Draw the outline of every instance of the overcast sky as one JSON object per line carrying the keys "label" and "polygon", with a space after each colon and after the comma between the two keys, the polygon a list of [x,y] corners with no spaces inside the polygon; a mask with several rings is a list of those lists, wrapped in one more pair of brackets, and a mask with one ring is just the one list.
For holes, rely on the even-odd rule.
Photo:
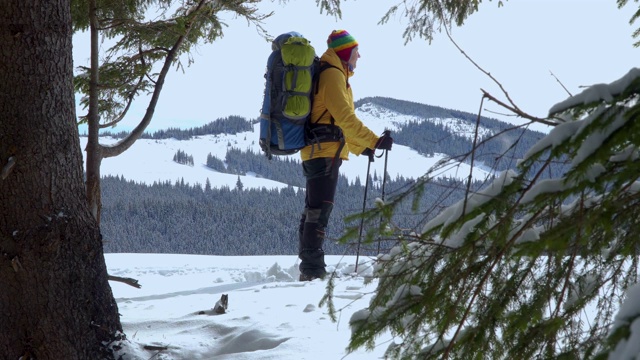
{"label": "overcast sky", "polygon": [[[632,3],[619,10],[615,0],[510,0],[499,8],[496,1],[482,3],[479,12],[471,16],[464,25],[452,31],[453,39],[477,63],[499,80],[521,109],[535,116],[545,117],[550,107],[568,96],[551,72],[575,95],[584,86],[615,81],[636,65],[640,49],[633,47],[632,33],[640,24],[630,25],[629,21],[638,4]],[[264,22],[264,27],[273,35],[295,30],[308,37],[319,55],[325,51],[327,35],[334,29],[347,29],[360,43],[361,58],[355,75],[351,80],[355,99],[372,96],[382,96],[476,113],[480,108],[481,87],[500,99],[506,99],[498,87],[463,56],[443,33],[437,34],[433,43],[418,38],[405,46],[402,36],[406,23],[404,18],[398,16],[385,25],[377,25],[386,10],[399,1],[350,0],[342,3],[343,15],[341,21],[321,13],[314,0],[296,0],[284,6],[266,0],[260,7],[266,12],[273,10],[276,14]],[[227,14],[228,27],[223,38],[212,44],[201,46],[194,55],[195,63],[182,72],[174,71],[169,73],[149,131],[171,127],[186,128],[203,125],[221,117],[238,115],[251,119],[258,118],[262,102],[265,64],[271,50],[270,43],[261,38],[254,27]],[[147,99],[140,99],[124,122],[115,130],[129,130],[138,123],[147,107]],[[87,36],[75,36],[74,41],[75,66],[88,63]],[[504,120],[514,120],[488,111],[506,112],[494,103],[485,103],[483,115]]]}

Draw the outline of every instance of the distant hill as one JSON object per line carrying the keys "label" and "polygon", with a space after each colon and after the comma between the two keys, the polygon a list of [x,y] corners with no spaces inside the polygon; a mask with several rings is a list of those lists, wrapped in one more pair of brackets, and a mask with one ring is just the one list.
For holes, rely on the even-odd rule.
{"label": "distant hill", "polygon": [[[165,130],[161,130],[151,133],[146,132],[141,135],[140,139],[165,139],[188,140],[193,137],[207,135],[230,134],[234,134],[252,130],[252,124],[244,118],[236,116],[228,116],[230,117],[218,119],[203,126],[186,129],[174,128],[169,128]],[[108,131],[101,132],[101,135],[119,139],[123,138],[129,133],[125,131],[115,132]]]}

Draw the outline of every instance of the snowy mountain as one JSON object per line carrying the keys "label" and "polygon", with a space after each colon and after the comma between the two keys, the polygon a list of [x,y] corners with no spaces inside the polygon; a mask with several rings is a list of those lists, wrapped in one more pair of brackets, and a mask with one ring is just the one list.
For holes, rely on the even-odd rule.
{"label": "snowy mountain", "polygon": [[[205,165],[209,154],[223,161],[229,149],[233,148],[257,153],[261,153],[258,143],[259,133],[259,125],[255,124],[252,131],[230,134],[207,135],[194,137],[188,140],[164,139],[140,139],[124,153],[116,157],[104,159],[101,169],[102,175],[122,176],[126,179],[146,184],[169,181],[174,182],[184,180],[185,183],[193,185],[197,184],[204,185],[208,179],[212,187],[235,187],[239,176],[245,188],[285,188],[287,184],[270,180],[250,171],[245,174],[229,174],[215,171]],[[389,128],[394,134],[410,123],[428,122],[448,128],[451,133],[472,140],[475,133],[475,124],[464,119],[449,117],[424,117],[404,114],[376,104],[372,102],[367,102],[357,108],[358,117],[373,131],[379,134]],[[387,171],[392,179],[399,175],[415,179],[427,173],[432,166],[451,157],[444,153],[422,154],[397,140],[389,154]],[[352,155],[349,161],[341,166],[341,173],[352,182],[358,177],[363,178],[367,171],[367,158]],[[451,161],[448,166],[436,173],[434,177],[448,177],[466,179],[472,169],[468,164],[455,161]],[[194,165],[190,166],[173,162],[173,156],[180,150],[193,157]],[[491,173],[479,164],[472,172],[473,179],[484,181]],[[372,164],[371,173],[382,174],[384,161],[377,161]],[[491,136],[495,131],[485,127],[480,127],[478,131],[480,136]],[[107,145],[116,143],[118,139],[107,136],[100,139],[101,143]],[[81,147],[85,147],[87,140],[86,136],[81,136]],[[298,154],[289,157],[298,162]]]}
{"label": "snowy mountain", "polygon": [[[405,125],[411,122],[417,122],[426,121],[447,127],[453,132],[468,139],[473,140],[475,132],[475,125],[467,120],[453,117],[432,117],[424,118],[419,116],[402,114],[373,103],[365,103],[357,108],[357,113],[360,119],[364,121],[367,125],[370,123],[375,124],[380,121],[385,122],[388,129],[392,130],[399,130]],[[493,135],[493,131],[481,125],[478,130],[479,137],[483,137]]]}

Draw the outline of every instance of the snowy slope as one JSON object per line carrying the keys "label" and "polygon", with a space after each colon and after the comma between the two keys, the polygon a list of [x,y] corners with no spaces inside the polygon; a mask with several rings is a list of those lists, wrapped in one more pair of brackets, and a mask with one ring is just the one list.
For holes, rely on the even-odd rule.
{"label": "snowy slope", "polygon": [[[416,122],[427,121],[437,125],[441,125],[449,128],[452,133],[469,139],[473,139],[475,135],[475,125],[461,119],[453,118],[430,118],[424,119],[418,116],[404,115],[370,103],[361,105],[356,111],[360,119],[364,121],[372,130],[378,133],[384,131],[385,127],[393,131],[398,129],[410,122]],[[479,125],[478,130],[478,136],[481,137],[491,135],[492,131],[485,127]]]}
{"label": "snowy slope", "polygon": [[[256,123],[252,131],[231,135],[226,134],[202,136],[183,141],[172,139],[160,140],[140,139],[129,149],[119,156],[102,160],[101,175],[122,175],[125,179],[148,184],[158,181],[168,181],[175,182],[184,179],[185,183],[204,185],[208,178],[213,188],[225,186],[235,188],[238,176],[214,171],[205,166],[208,153],[224,161],[228,148],[251,149],[257,153],[261,153],[258,143],[259,127]],[[446,155],[436,154],[432,157],[422,156],[412,149],[395,143],[388,156],[388,171],[393,179],[399,174],[407,178],[416,178],[427,173],[432,166],[443,159]],[[397,130],[399,126],[418,118],[400,114],[369,104],[358,109],[357,114],[374,133],[380,134],[386,129]],[[351,155],[350,160],[341,166],[341,173],[351,181],[359,177],[363,179],[366,174],[368,160],[364,157]],[[241,180],[245,188],[282,188],[288,185],[255,176],[241,176]],[[465,164],[452,163],[450,166],[434,175],[438,177],[448,177],[467,178],[471,167]],[[472,134],[475,128],[456,119],[428,119],[428,121],[447,123],[460,134]],[[184,151],[188,155],[193,156],[194,166],[183,165],[171,161],[178,150]],[[376,160],[371,167],[371,173],[383,174],[384,162],[382,158]],[[480,168],[473,168],[474,179],[485,180],[489,173]],[[113,144],[118,140],[108,137],[102,137],[101,144]],[[82,149],[86,145],[87,137],[80,137]],[[299,155],[295,154],[291,158],[298,159]],[[482,133],[488,133],[487,129],[481,129]]]}

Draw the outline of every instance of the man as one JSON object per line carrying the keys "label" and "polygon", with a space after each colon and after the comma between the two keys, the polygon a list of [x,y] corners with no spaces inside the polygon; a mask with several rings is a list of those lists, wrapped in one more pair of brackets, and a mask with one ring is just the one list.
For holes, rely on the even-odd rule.
{"label": "man", "polygon": [[376,149],[391,150],[393,139],[386,133],[380,138],[364,125],[355,113],[352,90],[348,80],[353,74],[360,55],[357,41],[346,30],[334,30],[329,36],[327,42],[328,48],[321,57],[321,70],[318,87],[311,113],[311,135],[323,139],[305,147],[300,151],[303,167],[303,173],[306,178],[306,190],[305,207],[300,220],[299,235],[300,281],[309,281],[326,276],[323,245],[325,231],[333,206],[340,166],[343,160],[348,160],[348,153],[369,155]]}

